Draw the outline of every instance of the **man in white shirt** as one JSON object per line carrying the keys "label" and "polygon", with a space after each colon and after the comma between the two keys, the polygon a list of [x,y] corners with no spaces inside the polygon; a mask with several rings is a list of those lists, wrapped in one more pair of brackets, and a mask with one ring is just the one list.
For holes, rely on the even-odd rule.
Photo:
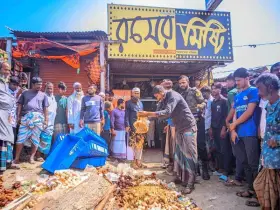
{"label": "man in white shirt", "polygon": [[261,109],[261,116],[259,130],[259,135],[261,138],[262,139],[264,138],[266,125],[266,107],[268,103],[268,100],[264,98],[261,98],[260,101],[259,106]]}
{"label": "man in white shirt", "polygon": [[[206,143],[208,155],[212,154],[211,153],[210,149],[211,145],[212,133],[208,133],[210,132],[211,122],[211,115],[212,117],[211,110],[211,106],[213,99],[212,95],[211,94],[211,88],[207,86],[204,86],[201,90],[203,96],[206,102],[206,106],[204,115],[205,121],[205,127]],[[209,162],[210,168],[214,170],[213,163],[212,165],[210,160]]]}

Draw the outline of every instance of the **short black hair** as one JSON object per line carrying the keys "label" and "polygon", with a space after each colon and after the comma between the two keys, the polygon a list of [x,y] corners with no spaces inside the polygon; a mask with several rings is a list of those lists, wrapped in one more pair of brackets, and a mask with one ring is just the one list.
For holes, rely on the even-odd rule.
{"label": "short black hair", "polygon": [[232,73],[228,75],[226,79],[227,80],[233,80],[234,81],[235,80],[234,77],[233,73]]}
{"label": "short black hair", "polygon": [[12,83],[18,85],[19,85],[19,78],[14,76],[10,78],[10,83]]}
{"label": "short black hair", "polygon": [[58,85],[58,88],[64,90],[68,89],[67,88],[66,84],[64,82],[60,81]]}
{"label": "short black hair", "polygon": [[97,85],[95,84],[91,84],[87,87],[92,87],[96,89],[97,89]]}
{"label": "short black hair", "polygon": [[112,91],[110,91],[109,94],[109,96],[114,96],[114,92]]}
{"label": "short black hair", "polygon": [[33,77],[31,80],[32,85],[33,84],[42,83],[43,82],[41,78],[39,77]]}
{"label": "short black hair", "polygon": [[184,75],[181,75],[178,79],[178,81],[184,79],[186,79],[188,82],[189,80],[188,76]]}
{"label": "short black hair", "polygon": [[20,80],[28,80],[28,77],[26,73],[25,72],[21,72],[18,77],[19,77]]}
{"label": "short black hair", "polygon": [[153,89],[153,94],[157,94],[161,92],[164,92],[165,90],[165,88],[161,85],[156,85]]}
{"label": "short black hair", "polygon": [[275,74],[269,73],[265,73],[261,74],[256,80],[255,83],[256,85],[260,83],[261,83],[267,87],[267,88],[270,87],[276,91],[279,91],[280,87],[280,86],[279,82],[280,83],[278,78]]}
{"label": "short black hair", "polygon": [[201,90],[202,93],[208,93],[206,92],[211,93],[211,88],[208,86],[204,86]]}
{"label": "short black hair", "polygon": [[118,106],[123,103],[124,103],[124,99],[120,99],[122,98],[118,99],[117,103],[117,107]]}
{"label": "short black hair", "polygon": [[247,69],[245,68],[238,68],[233,74],[234,78],[245,78],[249,77],[249,73]]}
{"label": "short black hair", "polygon": [[215,83],[217,84],[213,84],[212,87],[213,88],[220,89],[221,91],[223,87],[221,83]]}
{"label": "short black hair", "polygon": [[279,62],[275,63],[275,64],[271,66],[270,72],[273,73],[274,72],[276,68],[280,67],[280,62]]}

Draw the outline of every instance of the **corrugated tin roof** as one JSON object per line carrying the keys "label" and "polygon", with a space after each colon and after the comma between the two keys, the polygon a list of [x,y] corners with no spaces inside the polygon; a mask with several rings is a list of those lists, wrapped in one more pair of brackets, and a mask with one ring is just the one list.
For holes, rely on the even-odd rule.
{"label": "corrugated tin roof", "polygon": [[99,30],[93,31],[83,31],[63,32],[39,32],[25,31],[15,30],[8,28],[14,36],[24,38],[41,38],[43,37],[47,39],[81,39],[100,40],[106,40],[108,39],[107,34],[103,31]]}

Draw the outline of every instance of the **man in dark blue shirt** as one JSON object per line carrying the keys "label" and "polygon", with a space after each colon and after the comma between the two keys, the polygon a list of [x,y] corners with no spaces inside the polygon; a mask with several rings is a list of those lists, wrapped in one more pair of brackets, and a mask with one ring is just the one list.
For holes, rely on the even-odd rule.
{"label": "man in dark blue shirt", "polygon": [[257,125],[258,125],[257,118],[257,112],[256,108],[259,101],[258,90],[257,88],[250,86],[249,75],[247,69],[243,68],[238,68],[234,73],[234,75],[237,87],[240,91],[234,98],[234,103],[233,107],[235,112],[236,119],[230,124],[230,128],[232,140],[235,144],[235,148],[236,156],[241,161],[244,166],[246,177],[249,187],[247,191],[237,193],[237,196],[242,197],[250,197],[254,196],[253,182],[257,175],[258,170],[259,160],[260,145],[257,136],[258,132]]}

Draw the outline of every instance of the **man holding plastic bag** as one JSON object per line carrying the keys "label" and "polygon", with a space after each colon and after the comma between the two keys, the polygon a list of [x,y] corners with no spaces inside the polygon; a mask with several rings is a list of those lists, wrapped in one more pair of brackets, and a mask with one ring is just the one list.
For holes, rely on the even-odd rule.
{"label": "man holding plastic bag", "polygon": [[[48,99],[49,106],[48,109],[48,124],[46,128],[41,132],[41,137],[40,135],[41,140],[40,143],[39,152],[46,155],[49,153],[51,147],[52,137],[54,130],[54,124],[56,115],[57,107],[57,103],[55,97],[53,93],[54,92],[54,88],[53,83],[49,82],[47,82],[45,92]],[[37,161],[43,162],[44,160],[42,157],[38,156],[37,159]]]}

